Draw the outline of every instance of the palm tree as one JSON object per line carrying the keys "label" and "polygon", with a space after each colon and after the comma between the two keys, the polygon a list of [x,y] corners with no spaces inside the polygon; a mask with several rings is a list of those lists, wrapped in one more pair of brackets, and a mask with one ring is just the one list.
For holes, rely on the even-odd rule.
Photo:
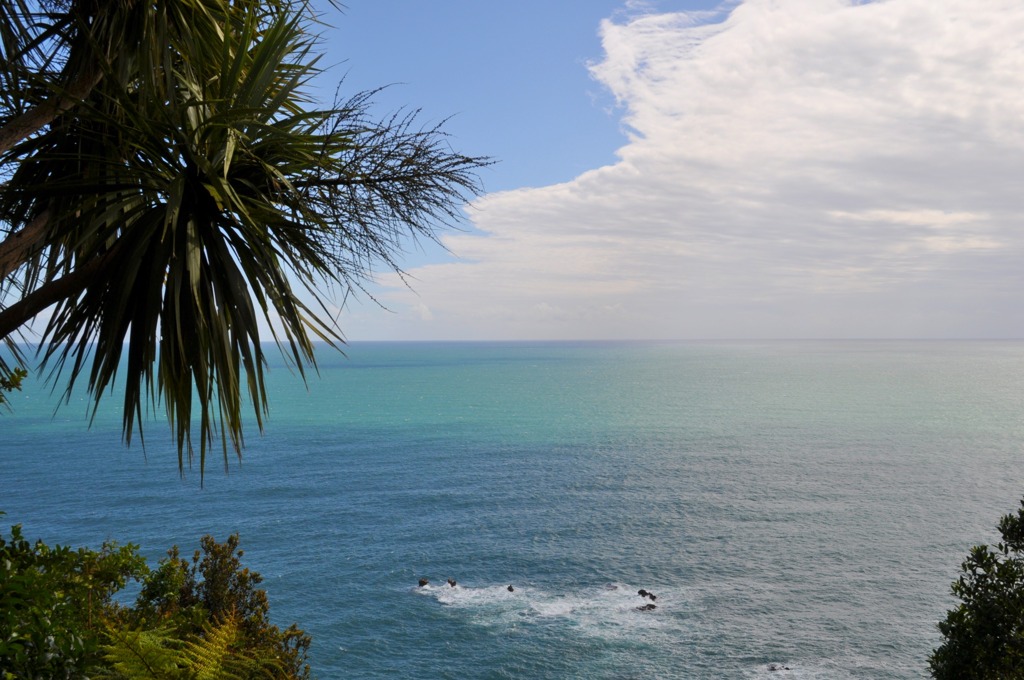
{"label": "palm tree", "polygon": [[95,405],[121,369],[125,385],[123,430],[127,442],[142,429],[144,410],[162,403],[176,434],[179,468],[193,461],[192,420],[199,419],[199,470],[204,471],[208,447],[219,438],[226,466],[229,448],[241,451],[243,401],[250,401],[260,430],[267,406],[259,317],[269,322],[275,342],[299,370],[315,365],[314,339],[337,345],[343,340],[329,313],[323,287],[358,288],[379,264],[397,269],[395,258],[407,236],[434,238],[438,227],[457,221],[460,204],[479,190],[475,172],[490,161],[452,152],[440,127],[417,128],[414,114],[376,121],[369,118],[370,92],[319,110],[303,91],[317,71],[312,11],[304,0],[52,0],[44,5],[15,0],[0,4],[0,85],[0,235],[0,303],[0,337],[9,340],[44,309],[53,306],[41,338],[41,363],[67,379],[67,394],[84,377]]}

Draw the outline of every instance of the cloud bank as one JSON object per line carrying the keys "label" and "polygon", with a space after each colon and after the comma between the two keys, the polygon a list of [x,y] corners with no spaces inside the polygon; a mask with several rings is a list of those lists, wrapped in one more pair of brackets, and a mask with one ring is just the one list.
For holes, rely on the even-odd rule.
{"label": "cloud bank", "polygon": [[452,234],[443,241],[459,260],[412,269],[413,291],[386,277],[381,298],[398,320],[415,318],[417,337],[480,339],[868,337],[1024,337],[1024,127],[1024,6],[1015,0],[884,0],[748,0],[714,15],[681,13],[643,14],[601,24],[604,59],[591,65],[591,75],[617,99],[628,139],[612,165],[592,170],[565,184],[488,194],[468,208],[476,233]]}

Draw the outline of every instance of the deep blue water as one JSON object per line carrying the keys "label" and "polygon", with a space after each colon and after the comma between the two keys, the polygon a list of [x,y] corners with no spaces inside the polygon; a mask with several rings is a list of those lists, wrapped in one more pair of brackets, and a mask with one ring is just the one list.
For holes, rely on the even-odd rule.
{"label": "deep blue water", "polygon": [[[680,343],[352,344],[345,359],[325,352],[307,388],[282,365],[271,369],[271,414],[264,436],[250,431],[242,464],[213,457],[201,488],[197,469],[178,479],[176,455],[165,424],[155,420],[146,430],[146,450],[121,446],[118,398],[105,401],[91,429],[80,398],[53,414],[57,399],[39,385],[14,396],[14,412],[0,417],[3,430],[0,508],[32,538],[97,548],[105,538],[136,542],[154,564],[173,543],[190,553],[202,534],[241,533],[245,564],[264,575],[275,623],[297,622],[313,636],[312,665],[320,678],[926,678],[926,656],[940,642],[935,625],[953,602],[948,588],[971,545],[994,540],[998,516],[1015,510],[1024,491],[1024,342],[848,342]],[[637,612],[639,587],[657,593],[657,610]],[[768,672],[768,663],[786,664],[789,672]]]}

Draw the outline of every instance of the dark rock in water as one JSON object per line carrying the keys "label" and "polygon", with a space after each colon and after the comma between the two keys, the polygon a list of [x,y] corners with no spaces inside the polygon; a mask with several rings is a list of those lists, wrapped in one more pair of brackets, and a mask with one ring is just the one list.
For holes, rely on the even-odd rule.
{"label": "dark rock in water", "polygon": [[447,582],[449,586],[454,588],[457,584],[455,580],[451,578],[447,578]]}
{"label": "dark rock in water", "polygon": [[507,587],[507,591],[510,592],[514,592],[514,589],[512,585],[511,584]]}
{"label": "dark rock in water", "polygon": [[653,593],[649,592],[648,591],[647,596],[653,601],[657,599],[655,595]]}
{"label": "dark rock in water", "polygon": [[648,593],[645,589],[640,589],[639,591],[638,589],[638,593],[641,597],[645,597],[649,594]]}
{"label": "dark rock in water", "polygon": [[423,587],[429,584],[429,580],[425,578],[421,578],[418,583],[419,587]]}
{"label": "dark rock in water", "polygon": [[635,608],[639,611],[650,611],[656,609],[657,607],[655,604],[649,603]]}

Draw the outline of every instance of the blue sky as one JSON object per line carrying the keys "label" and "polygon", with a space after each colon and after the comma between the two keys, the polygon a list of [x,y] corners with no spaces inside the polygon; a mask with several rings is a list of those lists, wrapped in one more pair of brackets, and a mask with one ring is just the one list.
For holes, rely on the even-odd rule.
{"label": "blue sky", "polygon": [[[344,77],[347,89],[364,90],[389,85],[376,99],[382,112],[404,107],[423,109],[423,120],[430,122],[452,117],[446,128],[453,134],[453,143],[461,152],[494,157],[500,163],[483,174],[488,191],[497,191],[567,181],[589,169],[613,162],[615,150],[625,142],[613,96],[590,76],[586,65],[604,56],[598,32],[601,20],[626,13],[622,0],[520,0],[516,2],[483,2],[479,0],[347,0],[342,14],[320,0],[324,18],[333,28],[325,30],[325,64],[331,64],[330,76]],[[648,6],[688,10],[715,7],[716,2],[675,2],[652,3]]]}
{"label": "blue sky", "polygon": [[1022,337],[1024,173],[1024,7],[1012,0],[886,0],[747,0],[724,3],[691,1],[531,0],[510,3],[461,0],[349,0],[346,11],[325,10],[325,65],[353,91],[391,84],[378,98],[380,114],[402,106],[421,109],[424,123],[446,118],[455,148],[500,161],[482,174],[487,193],[467,208],[466,230],[443,237],[450,254],[436,248],[415,249],[404,261],[412,288],[383,273],[372,289],[386,310],[360,295],[341,311],[342,328],[350,340],[881,337]]}

